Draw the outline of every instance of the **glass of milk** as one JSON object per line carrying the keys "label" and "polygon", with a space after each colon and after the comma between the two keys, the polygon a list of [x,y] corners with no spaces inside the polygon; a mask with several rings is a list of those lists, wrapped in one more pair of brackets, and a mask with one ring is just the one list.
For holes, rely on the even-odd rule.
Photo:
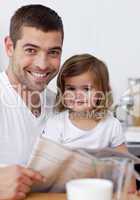
{"label": "glass of milk", "polygon": [[113,187],[113,183],[109,180],[102,179],[86,178],[84,179],[78,179],[72,180],[66,183],[67,199],[70,200],[93,200],[91,199],[100,200],[112,200]]}

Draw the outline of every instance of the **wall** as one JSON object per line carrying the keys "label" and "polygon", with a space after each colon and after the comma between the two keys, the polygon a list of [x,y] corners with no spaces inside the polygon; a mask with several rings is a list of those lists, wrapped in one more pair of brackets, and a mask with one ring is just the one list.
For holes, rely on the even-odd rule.
{"label": "wall", "polygon": [[[115,102],[117,102],[120,96],[125,90],[127,87],[127,77],[136,77],[140,76],[140,61],[139,57],[140,47],[139,37],[140,33],[139,18],[140,20],[140,1],[138,0],[88,0],[84,1],[78,0],[65,1],[67,0],[37,0],[14,0],[10,1],[6,0],[1,2],[0,23],[1,30],[0,33],[0,70],[4,69],[7,65],[8,61],[4,51],[3,41],[6,34],[8,34],[9,22],[10,17],[16,9],[22,5],[33,3],[41,3],[49,6],[56,10],[62,17],[63,19],[65,30],[65,36],[63,54],[62,58],[62,62],[68,57],[76,53],[88,52],[96,55],[104,60],[108,65],[109,70],[111,79],[111,83],[114,93],[115,98]],[[49,86],[55,91],[55,80]]]}

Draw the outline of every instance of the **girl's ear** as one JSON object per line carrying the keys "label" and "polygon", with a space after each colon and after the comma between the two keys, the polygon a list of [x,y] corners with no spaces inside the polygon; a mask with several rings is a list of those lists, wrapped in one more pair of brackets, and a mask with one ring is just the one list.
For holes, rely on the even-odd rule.
{"label": "girl's ear", "polygon": [[9,57],[11,57],[13,55],[14,49],[13,43],[10,37],[8,36],[7,36],[4,41],[5,45],[6,52]]}

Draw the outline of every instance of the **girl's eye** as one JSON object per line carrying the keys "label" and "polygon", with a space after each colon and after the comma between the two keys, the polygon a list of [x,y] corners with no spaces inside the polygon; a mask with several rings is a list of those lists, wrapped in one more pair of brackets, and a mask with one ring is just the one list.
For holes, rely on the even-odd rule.
{"label": "girl's eye", "polygon": [[91,88],[90,87],[86,87],[82,89],[86,92],[87,92],[91,90]]}
{"label": "girl's eye", "polygon": [[66,87],[65,90],[70,91],[75,91],[75,88],[73,87]]}

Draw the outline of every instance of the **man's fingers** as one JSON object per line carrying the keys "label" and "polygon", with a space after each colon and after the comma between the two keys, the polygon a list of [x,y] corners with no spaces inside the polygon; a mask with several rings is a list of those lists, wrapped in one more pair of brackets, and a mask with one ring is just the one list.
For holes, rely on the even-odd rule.
{"label": "man's fingers", "polygon": [[20,191],[17,195],[17,200],[21,200],[26,198],[26,194],[21,192]]}
{"label": "man's fingers", "polygon": [[12,195],[12,199],[15,200],[20,200],[25,199],[26,195],[25,193],[21,192],[17,192],[13,197]]}
{"label": "man's fingers", "polygon": [[38,181],[43,182],[44,181],[44,177],[42,175],[41,176],[39,172],[36,172],[30,169],[26,168],[22,168],[22,170],[23,174],[29,177],[35,181]]}
{"label": "man's fingers", "polygon": [[29,185],[27,186],[32,186],[33,182],[33,180],[31,178],[24,175],[23,176],[19,178],[19,182],[20,181],[24,184]]}
{"label": "man's fingers", "polygon": [[[20,166],[16,165],[13,166],[11,166],[3,168],[0,171],[0,176],[1,174],[0,181],[0,200],[4,200],[8,199],[15,200],[20,200],[25,198],[27,193],[29,192],[32,185],[35,181],[34,179],[42,180],[42,176],[40,175],[38,173]],[[36,174],[38,174],[38,175],[37,177]]]}
{"label": "man's fingers", "polygon": [[29,193],[30,189],[30,187],[28,185],[24,184],[21,183],[18,187],[17,190],[17,192],[20,192],[25,194]]}

